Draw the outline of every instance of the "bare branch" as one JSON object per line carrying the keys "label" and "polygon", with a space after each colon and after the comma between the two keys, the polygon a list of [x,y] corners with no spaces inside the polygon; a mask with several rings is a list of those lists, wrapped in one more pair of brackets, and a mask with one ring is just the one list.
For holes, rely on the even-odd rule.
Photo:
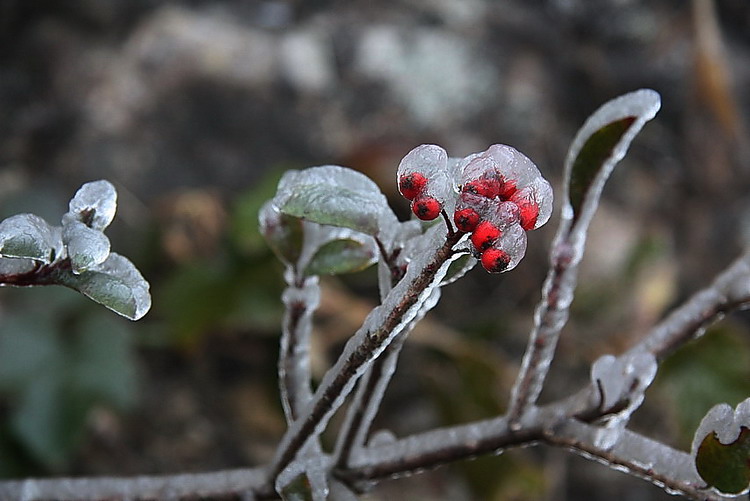
{"label": "bare branch", "polygon": [[417,314],[421,305],[429,296],[432,285],[439,282],[445,274],[451,259],[454,255],[453,248],[462,235],[455,234],[448,237],[422,269],[414,271],[413,278],[408,280],[409,274],[391,292],[381,306],[372,311],[368,319],[380,316],[385,320],[377,326],[370,326],[367,318],[361,329],[351,338],[339,359],[324,377],[304,415],[293,424],[282,439],[270,471],[270,478],[274,478],[290,463],[309,440],[321,433],[331,416],[343,403],[343,399],[350,391],[369,363],[379,355],[400,331],[404,329]]}
{"label": "bare branch", "polygon": [[248,499],[254,499],[252,493],[261,488],[266,478],[264,470],[259,468],[226,470],[208,473],[153,476],[143,476],[128,478],[109,477],[91,478],[32,479],[20,481],[0,482],[0,499],[33,500],[56,500],[77,501],[105,499],[110,500],[138,500],[155,499],[166,500],[193,499],[203,496],[214,496],[246,494]]}
{"label": "bare branch", "polygon": [[[681,494],[697,500],[721,500],[734,498],[720,495],[708,489],[697,473],[692,456],[688,453],[677,450],[627,429],[615,430],[608,430],[573,419],[566,419],[562,425],[545,435],[545,441],[550,444],[569,448],[587,458],[599,462],[603,462],[616,469],[644,479],[662,488],[672,494]],[[606,447],[598,446],[603,433],[617,434],[616,441]]]}
{"label": "bare branch", "polygon": [[317,277],[296,277],[291,268],[287,270],[289,285],[282,296],[285,307],[282,329],[278,367],[280,392],[287,423],[291,423],[298,418],[305,407],[312,398],[310,362],[310,337],[312,330],[312,316],[319,303],[320,290]]}

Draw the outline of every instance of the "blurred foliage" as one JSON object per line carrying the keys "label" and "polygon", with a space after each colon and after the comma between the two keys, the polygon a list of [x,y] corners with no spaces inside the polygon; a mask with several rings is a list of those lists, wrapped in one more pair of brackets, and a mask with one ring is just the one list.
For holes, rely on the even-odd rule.
{"label": "blurred foliage", "polygon": [[710,408],[719,403],[727,403],[733,407],[750,395],[750,333],[745,325],[730,323],[722,323],[711,328],[699,339],[681,348],[662,363],[653,386],[665,403],[664,408],[669,409],[679,428],[680,446],[688,451],[696,429]]}
{"label": "blurred foliage", "polygon": [[169,339],[185,347],[199,345],[203,336],[217,329],[275,333],[279,330],[282,308],[279,298],[283,289],[282,268],[264,241],[258,229],[258,213],[263,203],[272,197],[281,174],[279,171],[272,171],[260,182],[238,196],[231,209],[228,231],[221,235],[217,251],[209,256],[193,259],[176,268],[155,291],[155,316],[165,319]]}
{"label": "blurred foliage", "polygon": [[8,446],[0,448],[0,476],[19,474],[34,463],[53,471],[62,471],[80,443],[85,430],[89,413],[96,406],[103,405],[122,410],[131,409],[136,400],[138,383],[131,326],[128,321],[106,312],[91,308],[74,293],[60,288],[41,288],[34,290],[16,290],[7,302],[12,307],[3,312],[3,327],[0,331],[0,396],[8,405],[0,417],[0,440]]}

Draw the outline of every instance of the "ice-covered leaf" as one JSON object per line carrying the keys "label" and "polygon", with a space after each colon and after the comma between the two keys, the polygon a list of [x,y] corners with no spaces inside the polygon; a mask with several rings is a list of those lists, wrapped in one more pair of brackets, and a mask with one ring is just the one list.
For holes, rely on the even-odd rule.
{"label": "ice-covered leaf", "polygon": [[743,426],[737,438],[733,443],[722,444],[715,433],[708,434],[699,446],[696,458],[696,467],[699,473],[706,483],[724,493],[737,494],[747,490],[750,485],[750,428]]}
{"label": "ice-covered leaf", "polygon": [[571,145],[566,158],[565,167],[569,216],[575,221],[585,219],[584,226],[587,225],[595,210],[604,185],[614,167],[625,155],[631,142],[646,122],[654,117],[660,107],[660,95],[651,89],[642,89],[624,95],[607,102],[588,118],[577,134]]}
{"label": "ice-covered leaf", "polygon": [[463,277],[469,271],[475,267],[478,261],[475,258],[468,254],[457,259],[451,263],[445,278],[440,285],[441,287],[452,283]]}
{"label": "ice-covered leaf", "polygon": [[278,192],[272,203],[283,213],[320,224],[345,227],[371,235],[377,235],[381,228],[389,224],[395,224],[396,219],[377,185],[363,174],[348,168],[337,166],[322,166],[303,170],[287,172],[280,182]]}
{"label": "ice-covered leaf", "polygon": [[259,213],[259,219],[260,229],[268,244],[280,260],[287,264],[291,264],[296,262],[300,256],[303,244],[303,225],[300,219],[281,213],[271,200],[264,204]]}
{"label": "ice-covered leaf", "polygon": [[15,275],[25,273],[31,271],[36,265],[34,261],[30,259],[14,258],[0,258],[0,276],[5,275]]}
{"label": "ice-covered leaf", "polygon": [[105,229],[112,221],[116,212],[117,194],[113,185],[104,179],[83,184],[70,201],[69,206],[68,218],[64,218],[64,225],[66,219],[70,219],[78,221],[93,229],[101,231]]}
{"label": "ice-covered leaf", "polygon": [[55,227],[51,226],[43,219],[33,214],[20,214],[8,218],[0,222],[0,256],[16,258],[28,258],[48,263],[55,259],[61,251],[62,245],[59,232]]}
{"label": "ice-covered leaf", "polygon": [[352,239],[332,240],[320,247],[308,263],[304,271],[305,275],[316,275],[349,273],[363,270],[374,263],[377,257],[376,250],[371,245],[367,245],[360,241]]}
{"label": "ice-covered leaf", "polygon": [[79,273],[104,262],[107,258],[110,252],[110,241],[101,231],[94,229],[79,221],[71,221],[63,226],[62,235],[72,266],[74,272]]}
{"label": "ice-covered leaf", "polygon": [[733,410],[728,404],[721,404],[712,408],[703,419],[695,435],[692,448],[697,471],[706,483],[723,493],[732,494],[747,493],[750,489],[750,399],[746,399]]}
{"label": "ice-covered leaf", "polygon": [[115,253],[110,253],[104,262],[77,275],[71,272],[59,271],[56,277],[59,283],[76,290],[98,303],[132,320],[137,320],[147,313],[151,305],[151,297],[149,291],[149,285],[137,269],[127,258]]}
{"label": "ice-covered leaf", "polygon": [[591,369],[591,377],[593,384],[600,390],[601,398],[600,407],[604,412],[613,409],[620,401],[627,402],[626,406],[611,416],[609,420],[615,424],[626,421],[635,410],[639,407],[643,400],[645,390],[651,383],[656,374],[657,364],[653,355],[649,353],[634,353],[624,355],[618,358],[611,355],[605,355],[596,360]]}

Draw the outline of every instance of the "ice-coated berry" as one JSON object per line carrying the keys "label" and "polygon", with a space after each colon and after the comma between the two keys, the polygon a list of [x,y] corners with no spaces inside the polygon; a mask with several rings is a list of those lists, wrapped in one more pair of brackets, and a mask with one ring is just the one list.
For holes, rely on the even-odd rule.
{"label": "ice-coated berry", "polygon": [[509,255],[503,250],[495,248],[488,248],[481,254],[481,264],[485,270],[491,273],[499,273],[505,270],[508,266],[511,260]]}
{"label": "ice-coated berry", "polygon": [[471,241],[477,251],[481,252],[491,247],[495,243],[502,233],[494,224],[488,221],[482,221],[477,226],[471,236]]}
{"label": "ice-coated berry", "polygon": [[500,184],[500,187],[498,191],[498,196],[503,200],[507,200],[511,198],[517,191],[517,186],[515,181],[507,179],[503,179]]}
{"label": "ice-coated berry", "polygon": [[462,191],[478,195],[490,199],[494,198],[499,194],[501,186],[498,179],[490,178],[482,178],[469,181],[462,186]]}
{"label": "ice-coated berry", "polygon": [[539,214],[539,206],[535,201],[522,198],[515,198],[511,200],[519,207],[519,214],[520,224],[523,229],[527,231],[533,230],[535,228]]}
{"label": "ice-coated berry", "polygon": [[418,172],[414,172],[401,176],[399,183],[399,190],[404,197],[408,200],[414,200],[423,192],[427,184],[427,180],[425,176]]}
{"label": "ice-coated berry", "polygon": [[425,197],[413,201],[411,205],[412,212],[420,219],[427,221],[433,220],[439,216],[442,209],[442,204],[437,199],[430,197]]}
{"label": "ice-coated berry", "polygon": [[480,221],[480,215],[472,208],[464,208],[466,209],[457,210],[454,214],[454,221],[458,230],[464,232],[471,232],[475,230]]}

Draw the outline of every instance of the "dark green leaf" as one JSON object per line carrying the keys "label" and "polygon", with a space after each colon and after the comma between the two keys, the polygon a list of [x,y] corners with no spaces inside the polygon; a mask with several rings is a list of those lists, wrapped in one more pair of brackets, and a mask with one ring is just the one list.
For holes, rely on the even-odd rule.
{"label": "dark green leaf", "polygon": [[724,493],[737,494],[747,489],[750,484],[750,429],[741,426],[738,438],[732,444],[722,444],[715,433],[708,434],[701,443],[697,452],[695,461],[698,472],[706,483]]}
{"label": "dark green leaf", "polygon": [[372,246],[365,245],[361,242],[351,239],[343,239],[330,241],[319,248],[308,264],[305,269],[305,275],[320,275],[327,274],[331,275],[361,271],[374,263],[375,257]]}
{"label": "dark green leaf", "polygon": [[564,221],[572,219],[573,224],[577,226],[580,236],[584,236],[589,223],[598,205],[602,190],[615,165],[624,157],[633,139],[647,121],[654,117],[660,107],[660,95],[653,90],[642,89],[616,98],[604,104],[587,119],[574,138],[567,155],[565,165],[566,187],[570,212],[563,212]]}
{"label": "dark green leaf", "polygon": [[635,120],[635,116],[629,116],[604,126],[589,137],[581,149],[573,164],[569,186],[570,201],[575,214],[579,214],[584,199],[593,182],[608,158],[612,155],[614,149],[625,133]]}
{"label": "dark green leaf", "polygon": [[280,212],[274,207],[273,203],[269,201],[261,208],[259,215],[260,230],[271,248],[280,260],[288,264],[296,263],[300,255],[303,244],[304,233],[302,220]]}

